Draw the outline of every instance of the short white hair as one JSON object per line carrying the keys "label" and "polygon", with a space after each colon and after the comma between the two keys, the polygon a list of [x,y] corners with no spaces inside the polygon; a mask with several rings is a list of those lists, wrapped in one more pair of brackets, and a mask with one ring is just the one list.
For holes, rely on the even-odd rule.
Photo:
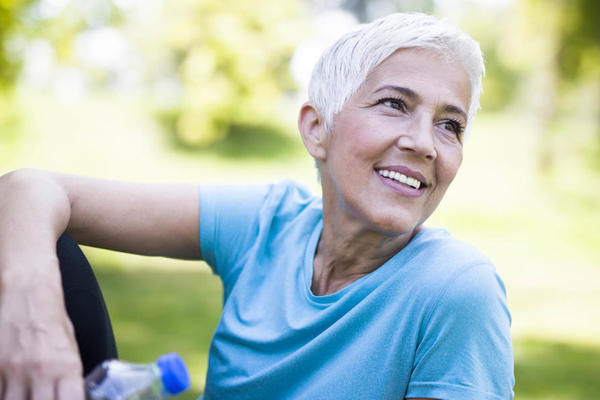
{"label": "short white hair", "polygon": [[396,13],[359,26],[358,29],[346,34],[324,52],[313,69],[308,91],[309,101],[320,111],[327,133],[332,129],[334,117],[364,82],[372,70],[399,49],[412,48],[420,48],[431,49],[437,52],[443,57],[461,62],[469,75],[471,90],[470,102],[468,112],[467,131],[476,112],[480,108],[479,99],[482,89],[482,77],[485,72],[483,57],[479,44],[468,35],[452,24],[422,13]]}

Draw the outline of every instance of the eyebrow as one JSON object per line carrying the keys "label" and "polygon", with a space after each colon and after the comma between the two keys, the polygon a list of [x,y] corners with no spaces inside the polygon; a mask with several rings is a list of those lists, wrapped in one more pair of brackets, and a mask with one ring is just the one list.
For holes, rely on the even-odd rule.
{"label": "eyebrow", "polygon": [[409,88],[405,87],[398,86],[392,85],[385,85],[375,90],[374,94],[381,91],[390,89],[394,91],[400,92],[408,97],[416,100],[420,100],[421,98],[416,92]]}
{"label": "eyebrow", "polygon": [[[409,98],[417,101],[421,101],[421,96],[416,92],[409,88],[400,86],[392,85],[385,85],[375,90],[374,94],[375,93],[385,90],[391,90],[399,92],[403,94]],[[466,112],[461,108],[455,105],[447,104],[443,106],[443,111],[449,113],[455,113],[460,115],[466,120],[468,120],[468,116]]]}

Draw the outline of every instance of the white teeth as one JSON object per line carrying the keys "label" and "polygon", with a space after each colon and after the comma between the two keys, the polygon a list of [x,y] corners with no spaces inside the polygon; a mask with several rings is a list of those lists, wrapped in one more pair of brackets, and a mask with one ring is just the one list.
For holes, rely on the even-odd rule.
{"label": "white teeth", "polygon": [[420,186],[420,181],[417,180],[413,178],[409,178],[409,180],[408,184],[416,188],[417,190]]}
{"label": "white teeth", "polygon": [[419,189],[421,185],[420,181],[416,179],[405,175],[395,171],[387,170],[378,170],[378,173],[382,176],[388,178],[393,179],[399,182],[410,186],[416,189]]}

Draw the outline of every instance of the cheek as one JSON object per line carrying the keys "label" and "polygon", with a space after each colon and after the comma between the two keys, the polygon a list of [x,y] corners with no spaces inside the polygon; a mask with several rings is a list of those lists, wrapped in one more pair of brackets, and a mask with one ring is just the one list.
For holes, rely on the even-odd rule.
{"label": "cheek", "polygon": [[449,157],[446,157],[441,161],[438,169],[439,173],[440,181],[442,181],[446,187],[452,182],[455,177],[462,162],[462,149],[453,151]]}
{"label": "cheek", "polygon": [[346,153],[355,159],[370,159],[380,154],[393,143],[393,130],[380,121],[375,121],[366,116],[354,120],[346,124],[344,131],[340,132],[340,148],[344,148]]}
{"label": "cheek", "polygon": [[369,135],[364,133],[364,128],[359,120],[353,125],[351,121],[347,121],[347,123],[339,124],[332,136],[332,145],[331,150],[333,151],[332,158],[345,163],[352,159],[363,158],[369,147]]}

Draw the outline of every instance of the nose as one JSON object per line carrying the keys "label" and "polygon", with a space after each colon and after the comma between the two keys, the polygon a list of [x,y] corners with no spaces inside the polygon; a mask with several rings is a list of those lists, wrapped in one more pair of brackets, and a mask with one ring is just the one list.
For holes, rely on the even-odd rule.
{"label": "nose", "polygon": [[437,154],[435,147],[433,133],[433,127],[431,123],[431,119],[424,115],[420,116],[416,116],[406,125],[398,136],[397,141],[397,147],[402,150],[412,152],[416,155],[431,161],[436,160]]}

